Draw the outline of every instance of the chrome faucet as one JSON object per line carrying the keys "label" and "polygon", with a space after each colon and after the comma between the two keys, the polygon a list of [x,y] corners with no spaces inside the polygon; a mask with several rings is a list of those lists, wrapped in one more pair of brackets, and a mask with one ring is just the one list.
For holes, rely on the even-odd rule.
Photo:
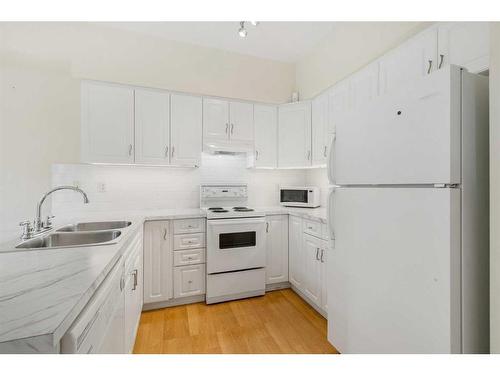
{"label": "chrome faucet", "polygon": [[56,191],[63,190],[73,190],[78,192],[82,194],[85,204],[90,203],[87,194],[81,189],[75,186],[59,186],[44,194],[37,204],[36,211],[36,215],[34,225],[34,233],[36,234],[51,228],[51,221],[50,223],[51,216],[47,217],[47,221],[45,223],[41,220],[41,216],[42,206],[47,197],[51,194]]}

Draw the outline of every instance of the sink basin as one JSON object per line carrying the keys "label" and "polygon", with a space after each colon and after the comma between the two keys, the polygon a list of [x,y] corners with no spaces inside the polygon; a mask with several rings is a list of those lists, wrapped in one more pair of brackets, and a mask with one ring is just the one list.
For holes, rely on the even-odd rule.
{"label": "sink basin", "polygon": [[121,231],[117,230],[112,230],[110,231],[88,232],[60,233],[53,233],[31,239],[20,244],[15,248],[22,248],[26,249],[35,248],[45,248],[66,247],[70,247],[92,245],[104,244],[117,238],[121,235]]}
{"label": "sink basin", "polygon": [[116,229],[124,228],[131,225],[131,221],[104,221],[102,222],[83,222],[74,224],[70,224],[62,227],[56,230],[56,232],[77,232],[98,231]]}

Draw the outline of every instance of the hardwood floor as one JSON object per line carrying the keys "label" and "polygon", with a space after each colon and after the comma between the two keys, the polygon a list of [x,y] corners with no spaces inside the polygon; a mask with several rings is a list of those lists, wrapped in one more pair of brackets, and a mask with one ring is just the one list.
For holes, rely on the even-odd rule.
{"label": "hardwood floor", "polygon": [[135,346],[134,353],[166,353],[170,354],[225,353],[249,353],[260,354],[283,353],[338,353],[327,340],[327,321],[290,289],[277,291],[269,292],[264,296],[212,305],[199,303],[156,310],[142,313]]}

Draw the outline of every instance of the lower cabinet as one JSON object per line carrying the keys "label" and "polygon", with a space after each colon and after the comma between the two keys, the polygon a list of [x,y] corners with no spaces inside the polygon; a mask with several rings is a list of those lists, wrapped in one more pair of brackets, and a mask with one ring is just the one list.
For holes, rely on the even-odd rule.
{"label": "lower cabinet", "polygon": [[321,305],[321,298],[322,294],[321,287],[321,280],[322,276],[321,273],[322,269],[320,261],[320,255],[322,247],[322,241],[320,238],[307,234],[303,234],[303,250],[305,253],[305,262],[303,263],[304,277],[303,287],[300,289],[310,300],[310,301],[319,306]]}
{"label": "lower cabinet", "polygon": [[173,296],[172,263],[172,234],[171,223],[168,221],[154,221],[146,222],[144,226],[144,303],[164,302],[174,297]]}
{"label": "lower cabinet", "polygon": [[128,353],[132,353],[143,304],[143,255],[142,236],[132,245],[129,256],[125,263],[125,289],[125,348]]}
{"label": "lower cabinet", "polygon": [[307,219],[303,219],[299,217],[290,216],[289,221],[289,277],[291,285],[304,296],[311,305],[326,314],[327,308],[327,282],[326,265],[329,243],[326,239],[327,231],[322,229],[323,225],[319,222],[313,222]]}
{"label": "lower cabinet", "polygon": [[[144,305],[162,303],[175,304],[177,298],[191,297],[205,294],[206,271],[205,266],[205,219],[201,218],[183,219],[146,222],[144,228]],[[152,305],[153,309],[159,305]]]}
{"label": "lower cabinet", "polygon": [[288,246],[288,215],[273,215],[266,217],[266,284],[271,284],[285,282],[289,281]]}
{"label": "lower cabinet", "polygon": [[206,277],[205,264],[200,264],[196,265],[174,267],[174,298],[180,298],[198,295],[205,294],[205,283]]}

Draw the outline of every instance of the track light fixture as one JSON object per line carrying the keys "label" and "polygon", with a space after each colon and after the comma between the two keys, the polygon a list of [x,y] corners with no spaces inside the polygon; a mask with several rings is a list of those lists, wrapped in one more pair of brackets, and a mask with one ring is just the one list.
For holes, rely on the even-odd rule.
{"label": "track light fixture", "polygon": [[[247,30],[245,27],[245,22],[247,21],[240,21],[240,28],[238,29],[238,33],[241,38],[245,38],[247,35]],[[256,26],[258,26],[259,22],[255,21],[249,21],[251,25]]]}

